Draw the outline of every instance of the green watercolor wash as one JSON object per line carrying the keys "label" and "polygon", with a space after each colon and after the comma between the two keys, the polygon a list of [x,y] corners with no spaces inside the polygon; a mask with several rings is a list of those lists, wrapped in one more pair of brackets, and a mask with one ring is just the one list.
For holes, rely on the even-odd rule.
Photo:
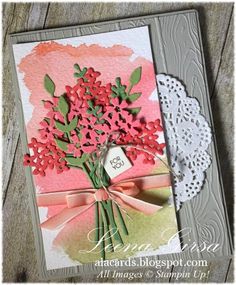
{"label": "green watercolor wash", "polygon": [[[125,247],[129,244],[138,244],[138,245],[150,243],[152,248],[155,249],[162,245],[167,244],[169,238],[177,232],[176,216],[174,207],[167,204],[167,200],[171,193],[170,187],[148,191],[150,197],[155,197],[156,201],[164,203],[162,209],[158,211],[153,215],[146,215],[131,209],[128,210],[129,215],[131,216],[132,220],[124,215],[125,222],[129,232],[129,235],[122,234],[122,237]],[[74,239],[69,243],[65,243],[64,249],[70,258],[83,264],[93,262],[100,259],[100,252],[96,253],[88,253],[86,254],[78,252],[83,249],[90,250],[96,245],[88,241],[85,230],[76,234],[76,236],[70,235],[70,239]],[[135,255],[138,251],[131,251],[130,249],[126,252],[106,252],[106,259],[124,259]],[[86,225],[86,231],[88,232],[94,228],[95,224],[90,225]],[[117,215],[116,217],[117,227],[121,230],[122,226],[119,222]],[[113,245],[114,247],[119,243],[113,238]],[[162,234],[166,229],[169,229],[163,237]]]}

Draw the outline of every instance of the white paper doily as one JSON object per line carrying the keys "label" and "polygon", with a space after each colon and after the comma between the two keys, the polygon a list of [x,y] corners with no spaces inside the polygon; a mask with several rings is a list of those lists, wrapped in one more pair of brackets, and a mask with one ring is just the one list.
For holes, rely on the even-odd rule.
{"label": "white paper doily", "polygon": [[183,85],[176,79],[167,75],[160,74],[156,76],[161,107],[166,130],[167,141],[170,155],[170,159],[171,165],[175,172],[183,175],[183,179],[181,182],[174,178],[174,191],[176,207],[178,211],[182,203],[193,198],[201,189],[204,182],[206,169],[211,165],[211,157],[206,151],[212,139],[211,130],[204,116],[200,115],[200,107],[197,99],[187,96],[187,93]]}

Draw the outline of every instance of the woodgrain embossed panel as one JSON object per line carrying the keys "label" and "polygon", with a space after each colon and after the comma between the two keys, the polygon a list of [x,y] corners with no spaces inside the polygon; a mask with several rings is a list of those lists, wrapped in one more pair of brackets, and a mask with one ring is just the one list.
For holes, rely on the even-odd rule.
{"label": "woodgrain embossed panel", "polygon": [[[141,26],[148,25],[150,31],[152,47],[157,73],[170,73],[183,81],[186,86],[189,96],[193,96],[198,99],[202,107],[202,112],[207,119],[213,130],[212,119],[204,62],[198,18],[196,10],[187,11],[120,20],[113,21],[94,24],[30,32],[12,35],[11,40],[12,44],[33,41],[57,39],[63,37],[70,37],[118,30]],[[169,258],[210,258],[230,255],[232,251],[222,185],[218,163],[215,139],[208,150],[212,157],[212,164],[207,173],[207,178],[201,193],[195,198],[183,205],[178,215],[178,221],[181,228],[190,227],[192,230],[191,240],[189,241],[184,238],[182,241],[190,243],[195,241],[200,244],[204,241],[208,243],[216,242],[220,244],[220,250],[212,254],[206,252],[200,253],[196,252],[186,251],[178,255],[167,256],[149,257],[153,259],[160,258],[164,259]],[[34,227],[36,248],[39,260],[39,268],[44,278],[67,277],[90,272],[92,270],[98,272],[101,270],[95,267],[91,264],[63,269],[46,271],[41,233],[38,227],[39,220],[35,200],[35,193],[31,173],[29,169],[25,169],[27,180],[29,186],[30,202]],[[22,110],[19,110],[19,122],[22,130],[21,139],[24,152],[26,149],[26,138],[24,128]],[[15,92],[17,96],[17,106],[21,106],[20,101],[19,90],[12,56],[12,62],[15,88]]]}

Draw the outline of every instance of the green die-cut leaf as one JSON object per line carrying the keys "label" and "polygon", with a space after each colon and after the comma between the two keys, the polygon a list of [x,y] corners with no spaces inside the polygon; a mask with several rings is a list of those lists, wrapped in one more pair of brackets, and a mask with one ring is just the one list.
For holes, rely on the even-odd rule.
{"label": "green die-cut leaf", "polygon": [[97,118],[100,119],[103,115],[103,113],[99,113],[98,115],[97,113]]}
{"label": "green die-cut leaf", "polygon": [[133,102],[137,100],[142,94],[143,93],[132,93],[134,94],[130,94],[128,97],[128,100],[131,102]]}
{"label": "green die-cut leaf", "polygon": [[44,87],[48,93],[52,96],[54,96],[55,89],[55,85],[51,78],[46,74],[44,77]]}
{"label": "green die-cut leaf", "polygon": [[87,71],[87,68],[83,68],[83,69],[79,74],[80,77],[83,77]]}
{"label": "green die-cut leaf", "polygon": [[73,157],[66,157],[65,160],[70,164],[74,166],[80,166],[88,159],[89,155],[88,154],[84,154],[79,158],[78,156],[77,158]]}
{"label": "green die-cut leaf", "polygon": [[136,115],[140,112],[141,108],[142,107],[137,107],[135,108],[128,108],[126,109],[130,114],[135,115]]}
{"label": "green die-cut leaf", "polygon": [[77,127],[78,123],[78,116],[75,116],[68,125],[67,127],[67,131],[69,132],[73,130]]}
{"label": "green die-cut leaf", "polygon": [[111,87],[112,92],[113,90],[112,97],[114,98],[118,97],[119,98],[122,100],[126,99],[127,95],[125,91],[126,89],[126,85],[122,85],[121,80],[118,76],[115,81],[116,81],[116,87],[115,85]]}
{"label": "green die-cut leaf", "polygon": [[89,107],[93,109],[93,102],[90,100],[88,100],[88,103]]}
{"label": "green die-cut leaf", "polygon": [[60,112],[63,116],[66,116],[68,114],[69,110],[69,105],[64,96],[62,96],[64,95],[60,96],[58,104],[58,108]]}
{"label": "green die-cut leaf", "polygon": [[57,129],[65,133],[67,133],[75,129],[76,129],[76,128],[78,124],[78,118],[79,117],[75,116],[68,125],[65,125],[60,122],[55,120],[55,125]]}
{"label": "green die-cut leaf", "polygon": [[83,68],[83,70],[78,73],[79,72],[75,72],[74,75],[75,78],[83,78],[83,77],[86,73],[87,72],[87,68]]}
{"label": "green die-cut leaf", "polygon": [[55,125],[57,129],[65,133],[66,131],[67,133],[67,126],[58,121],[55,120]]}
{"label": "green die-cut leaf", "polygon": [[77,166],[81,165],[80,158],[70,157],[66,157],[65,159],[68,163],[72,165]]}
{"label": "green die-cut leaf", "polygon": [[76,73],[75,71],[74,76],[76,78],[83,78],[87,71],[87,68],[85,67],[81,70],[80,66],[78,64],[74,64],[74,68],[76,69]]}
{"label": "green die-cut leaf", "polygon": [[96,122],[99,124],[104,124],[106,122],[104,121],[106,120],[102,119]]}
{"label": "green die-cut leaf", "polygon": [[55,139],[55,141],[57,145],[61,150],[66,151],[67,151],[68,143],[64,141],[57,139]]}
{"label": "green die-cut leaf", "polygon": [[81,71],[80,66],[78,64],[74,64],[74,68],[78,70],[79,71]]}
{"label": "green die-cut leaf", "polygon": [[137,68],[132,72],[132,73],[130,77],[130,84],[133,86],[137,84],[140,80],[141,78],[142,68],[141,66]]}

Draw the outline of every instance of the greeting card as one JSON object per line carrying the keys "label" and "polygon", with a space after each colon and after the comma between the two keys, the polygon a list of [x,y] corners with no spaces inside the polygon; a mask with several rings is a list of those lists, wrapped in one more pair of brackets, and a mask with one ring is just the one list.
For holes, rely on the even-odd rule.
{"label": "greeting card", "polygon": [[45,260],[47,269],[56,269],[94,262],[97,260],[124,259],[131,257],[161,254],[161,248],[165,247],[165,253],[181,252],[180,246],[171,178],[175,173],[168,164],[165,131],[159,101],[148,26],[78,37],[27,43],[13,45],[14,56],[27,136],[28,150],[24,155],[24,165],[32,171],[36,203],[40,222],[39,227],[42,236]]}

